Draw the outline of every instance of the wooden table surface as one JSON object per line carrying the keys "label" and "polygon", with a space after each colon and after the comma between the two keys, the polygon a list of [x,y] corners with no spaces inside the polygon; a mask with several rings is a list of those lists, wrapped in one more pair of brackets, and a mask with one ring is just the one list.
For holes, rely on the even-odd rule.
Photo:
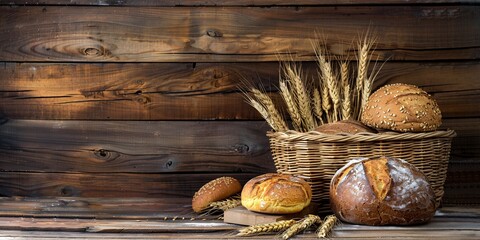
{"label": "wooden table surface", "polygon": [[[104,199],[50,199],[0,198],[0,239],[146,239],[243,239],[235,236],[237,230],[243,226],[225,223],[213,216],[200,216],[190,213],[176,215],[173,207],[165,211],[153,211],[146,206],[155,207],[155,199],[116,199],[109,202]],[[362,226],[343,223],[336,226],[330,237],[334,239],[376,239],[380,238],[397,239],[480,239],[480,206],[456,207],[449,206],[439,209],[432,221],[427,224],[415,226]],[[306,231],[292,239],[314,239],[316,235],[311,231]],[[246,239],[279,239],[278,235],[263,235],[252,237],[242,237]]]}

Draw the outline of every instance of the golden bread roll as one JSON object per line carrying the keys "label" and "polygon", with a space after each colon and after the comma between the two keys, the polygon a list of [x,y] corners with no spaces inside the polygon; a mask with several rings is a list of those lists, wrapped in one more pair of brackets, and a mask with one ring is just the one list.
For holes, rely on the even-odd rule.
{"label": "golden bread roll", "polygon": [[388,157],[380,157],[371,159],[365,158],[353,160],[337,171],[331,181],[330,188],[330,202],[332,209],[338,218],[343,221],[356,224],[375,225],[407,225],[424,223],[430,220],[433,216],[436,210],[435,203],[435,194],[424,174],[410,163],[399,159]]}
{"label": "golden bread roll", "polygon": [[304,180],[298,177],[292,175],[273,173],[268,173],[256,177],[248,181],[243,188],[241,195],[241,202],[243,206],[249,210],[257,212],[273,214],[287,214],[299,212],[309,205],[312,197],[312,191],[310,185]]}
{"label": "golden bread roll", "polygon": [[402,84],[392,84],[383,86],[372,94],[369,98],[367,103],[362,112],[361,121],[368,126],[381,129],[385,129],[402,132],[424,132],[436,130],[442,123],[442,116],[438,105],[431,95],[414,85]]}
{"label": "golden bread roll", "polygon": [[314,130],[316,131],[327,134],[331,134],[344,133],[355,134],[361,132],[368,132],[373,133],[377,132],[375,131],[362,123],[363,122],[352,120],[343,120],[339,121],[325,124],[319,126]]}
{"label": "golden bread roll", "polygon": [[237,179],[230,177],[220,177],[209,182],[201,187],[194,195],[192,201],[192,207],[195,212],[199,212],[208,207],[210,203],[228,198],[236,193],[240,192],[242,187],[240,183]]}

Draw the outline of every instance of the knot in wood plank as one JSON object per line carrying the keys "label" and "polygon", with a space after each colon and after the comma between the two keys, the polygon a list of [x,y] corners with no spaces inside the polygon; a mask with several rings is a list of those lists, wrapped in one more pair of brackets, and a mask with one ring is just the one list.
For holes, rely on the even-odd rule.
{"label": "knot in wood plank", "polygon": [[232,147],[234,151],[238,153],[243,154],[247,153],[249,150],[249,146],[245,144],[236,144]]}
{"label": "knot in wood plank", "polygon": [[99,56],[103,55],[102,51],[99,49],[92,47],[88,48],[85,48],[83,51],[84,55],[89,56]]}
{"label": "knot in wood plank", "polygon": [[96,149],[98,150],[94,150],[94,154],[96,158],[102,160],[102,161],[106,161],[113,160],[119,157],[121,155],[117,152],[104,149]]}
{"label": "knot in wood plank", "polygon": [[218,31],[213,29],[208,29],[210,30],[207,30],[206,34],[210,37],[222,37],[223,35],[222,33]]}
{"label": "knot in wood plank", "polygon": [[147,96],[139,94],[137,94],[135,98],[133,100],[138,103],[142,104],[146,104],[151,102],[151,99]]}

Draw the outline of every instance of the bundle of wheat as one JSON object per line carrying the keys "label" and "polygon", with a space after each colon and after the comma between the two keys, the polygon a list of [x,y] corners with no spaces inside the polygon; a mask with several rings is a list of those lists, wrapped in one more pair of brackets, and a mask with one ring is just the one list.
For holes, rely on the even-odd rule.
{"label": "bundle of wheat", "polygon": [[[280,61],[280,68],[279,91],[289,116],[282,115],[281,111],[267,94],[254,87],[250,88],[246,95],[250,105],[255,108],[275,131],[285,131],[291,129],[301,132],[308,132],[325,123],[348,119],[359,120],[362,109],[365,105],[372,90],[373,83],[381,67],[376,64],[369,73],[368,69],[373,55],[372,50],[375,44],[375,39],[370,34],[366,34],[358,43],[356,71],[352,71],[354,67],[350,65],[351,61],[334,61],[327,58],[328,54],[325,46],[318,41],[312,43],[318,66],[318,74],[317,81],[309,83],[300,63],[296,62],[291,59]],[[291,120],[291,126],[288,126],[286,119]]]}

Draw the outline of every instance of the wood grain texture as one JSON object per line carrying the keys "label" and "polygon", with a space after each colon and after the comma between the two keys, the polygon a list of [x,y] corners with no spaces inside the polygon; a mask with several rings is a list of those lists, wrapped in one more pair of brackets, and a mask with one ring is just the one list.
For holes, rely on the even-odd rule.
{"label": "wood grain texture", "polygon": [[477,3],[477,0],[417,0],[413,1],[409,0],[391,0],[387,1],[383,0],[324,0],[320,1],[316,0],[298,0],[294,1],[274,0],[264,0],[260,1],[256,0],[164,0],[160,1],[156,0],[111,0],[107,1],[97,0],[35,0],[31,1],[19,0],[0,0],[0,5],[60,5],[64,6],[66,5],[77,6],[81,5],[94,6],[159,6],[163,7],[168,6],[275,6],[310,5],[314,6],[325,5],[379,5],[418,4],[435,4],[439,5],[452,3],[456,4],[463,3]]}
{"label": "wood grain texture", "polygon": [[[180,222],[185,219],[189,221],[192,217],[196,220],[207,219],[211,220],[219,217],[214,215],[199,215],[190,210],[191,198],[180,198],[176,199],[168,198],[98,198],[64,197],[53,198],[43,197],[39,198],[21,197],[2,197],[0,200],[0,217],[20,217],[43,218],[52,218],[58,216],[62,216],[66,218],[81,219],[95,218],[96,219],[113,219],[113,218],[125,220],[146,219],[156,220],[175,221],[174,218]],[[463,207],[443,207],[438,210],[436,214],[439,221],[448,217],[463,218],[472,218],[479,217],[480,213],[480,208],[472,206],[468,207]],[[385,226],[376,228],[389,228]]]}
{"label": "wood grain texture", "polygon": [[0,169],[4,171],[68,172],[153,173],[172,173],[193,172],[230,173],[239,172],[262,173],[274,170],[267,138],[265,134],[268,129],[264,122],[215,122],[211,121],[199,122],[170,121],[166,122],[157,122],[141,121],[137,122],[93,121],[46,121],[12,120],[0,126]]}
{"label": "wood grain texture", "polygon": [[315,31],[319,32],[328,39],[327,46],[333,53],[341,58],[352,51],[351,44],[354,38],[369,28],[378,33],[377,55],[380,59],[403,60],[476,59],[480,57],[480,36],[471,33],[480,32],[480,27],[477,23],[480,19],[480,6],[449,5],[437,6],[424,5],[388,6],[366,6],[273,7],[269,8],[259,7],[179,7],[175,8],[121,7],[96,8],[88,7],[50,6],[0,7],[0,61],[68,61],[91,62],[229,62],[252,61],[276,61],[279,54],[291,53],[299,60],[314,60],[314,55],[311,43]]}
{"label": "wood grain texture", "polygon": [[[159,173],[192,172],[265,172],[274,171],[268,140],[265,134],[269,129],[263,121],[223,122],[148,121],[127,121],[113,122],[91,121],[47,121],[25,120],[10,120],[0,126],[0,170],[7,171],[61,172]],[[480,158],[480,151],[477,147],[480,143],[480,118],[444,120],[442,127],[456,130],[458,135],[453,141],[453,148],[451,154],[451,162],[460,164],[475,163],[475,159]],[[480,167],[465,169],[480,171]]]}
{"label": "wood grain texture", "polygon": [[[198,233],[95,233],[73,232],[47,231],[23,231],[8,230],[0,232],[0,237],[8,239],[30,239],[55,240],[68,238],[70,240],[103,239],[115,240],[136,239],[180,239],[184,240],[189,239],[204,239],[209,240],[226,239],[245,239],[245,237],[234,237],[235,232],[226,232],[222,231],[218,232]],[[387,235],[391,238],[397,238],[407,240],[415,240],[429,238],[434,238],[440,240],[462,239],[463,240],[476,240],[480,237],[479,230],[460,230],[448,229],[443,231],[435,230],[429,230],[413,232],[400,230],[384,232],[374,231],[369,231],[366,236],[362,236],[363,231],[344,234],[339,236],[334,236],[328,239],[344,239],[369,240],[383,238]],[[295,239],[313,239],[317,237],[313,233],[309,232],[295,236]],[[256,239],[272,239],[272,235],[262,235],[254,237]]]}
{"label": "wood grain texture", "polygon": [[[2,197],[0,200],[0,216],[5,217],[35,217],[44,218],[63,217],[81,219],[89,218],[102,219],[148,219],[171,220],[176,217],[180,220],[184,217],[188,219],[194,217],[198,218],[191,208],[191,198],[186,197],[180,198],[114,198],[90,198],[68,197],[49,198],[7,197]],[[209,216],[207,215],[200,218],[213,219],[219,216]]]}
{"label": "wood grain texture", "polygon": [[[85,218],[67,217],[63,218],[49,217],[29,217],[25,214],[25,217],[16,217],[4,216],[0,217],[0,237],[5,238],[36,239],[59,239],[59,237],[71,239],[226,239],[243,239],[234,235],[242,226],[225,223],[219,220],[185,219],[180,218],[163,220],[154,218],[150,219],[141,218],[137,219],[107,218]],[[408,239],[421,239],[435,237],[435,239],[477,239],[480,233],[478,214],[478,208],[443,208],[435,214],[434,218],[427,224],[412,226],[364,226],[345,223],[337,225],[331,236],[331,239],[345,239],[349,238],[360,239],[377,239],[381,236],[389,236],[389,238]],[[315,237],[313,231],[306,231],[294,236],[299,239],[311,239]],[[98,202],[91,199],[76,198],[65,200],[70,201],[87,202],[93,205]],[[272,239],[273,235],[256,235],[254,239]],[[40,208],[50,200],[46,199],[37,199],[39,204],[35,205]],[[69,206],[64,209],[72,209],[71,213],[85,209],[73,206]],[[113,199],[110,204],[115,205],[119,203],[117,199]],[[109,204],[103,200],[97,203]],[[28,213],[28,209],[20,212]]]}
{"label": "wood grain texture", "polygon": [[152,63],[142,64],[26,64],[5,63],[0,72],[2,77],[0,110],[10,118],[45,119],[90,119],[157,120],[200,119],[242,119],[259,118],[257,113],[248,105],[239,90],[244,84],[243,77],[254,78],[254,83],[267,87],[272,86],[273,79],[278,79],[278,64],[264,64],[247,63],[239,65],[219,63],[215,64],[167,63],[158,64]]}
{"label": "wood grain texture", "polygon": [[250,179],[258,175],[254,173],[220,173],[157,174],[97,173],[93,174],[87,173],[37,173],[5,172],[0,175],[0,196],[53,197],[122,198],[159,198],[172,201],[176,199],[185,198],[191,199],[196,191],[202,186],[211,180],[223,176],[230,176],[236,178],[243,184]]}
{"label": "wood grain texture", "polygon": [[[4,63],[0,70],[1,81],[0,90],[0,113],[9,118],[26,119],[73,119],[106,120],[187,120],[210,119],[261,119],[258,113],[246,103],[243,95],[239,90],[245,83],[246,79],[253,84],[275,93],[278,85],[278,62],[260,63],[200,63],[195,65],[187,63],[110,63],[98,64],[76,63]],[[382,85],[401,82],[418,85],[434,96],[439,103],[444,118],[479,117],[480,107],[478,96],[480,92],[480,83],[477,79],[480,74],[480,61],[462,61],[460,62],[387,62],[381,70],[374,85],[375,89]],[[305,71],[313,73],[318,69],[315,63],[308,62],[304,64]],[[281,99],[275,94],[275,99]]]}
{"label": "wood grain texture", "polygon": [[[0,126],[0,168],[3,172],[0,178],[0,194],[11,196],[65,196],[110,197],[115,196],[138,197],[160,196],[152,182],[161,181],[168,186],[181,184],[182,178],[190,174],[209,173],[216,175],[244,174],[252,176],[275,171],[269,150],[268,140],[265,135],[267,127],[262,121],[254,122],[216,122],[212,121],[200,122],[168,122],[82,121],[57,121],[9,120]],[[444,200],[446,204],[472,204],[478,201],[480,162],[476,160],[480,157],[479,118],[469,119],[448,119],[444,121],[443,127],[457,130],[458,135],[453,142]],[[195,180],[197,185],[205,175],[200,174]],[[122,184],[123,179],[128,179],[127,184]],[[143,185],[140,191],[137,185]]]}

